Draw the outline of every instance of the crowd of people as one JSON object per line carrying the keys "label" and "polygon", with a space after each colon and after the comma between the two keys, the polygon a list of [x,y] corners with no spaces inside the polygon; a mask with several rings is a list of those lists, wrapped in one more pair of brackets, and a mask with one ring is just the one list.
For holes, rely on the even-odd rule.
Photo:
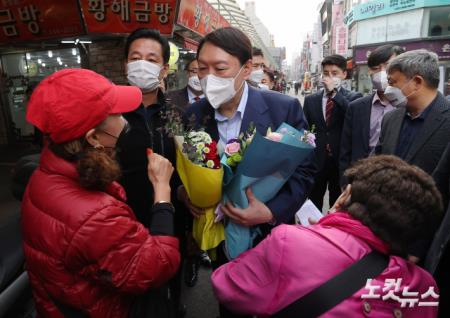
{"label": "crowd of people", "polygon": [[[26,265],[38,314],[44,317],[183,317],[188,309],[181,303],[181,285],[195,286],[200,264],[212,266],[211,283],[220,308],[220,317],[421,317],[449,317],[449,266],[450,217],[448,212],[450,189],[450,102],[438,91],[439,69],[437,55],[425,50],[403,52],[402,48],[386,43],[370,53],[368,63],[374,90],[368,97],[346,89],[340,84],[347,78],[346,59],[338,55],[326,56],[322,62],[322,90],[306,97],[302,107],[298,99],[275,91],[282,81],[268,66],[261,50],[253,47],[248,37],[239,29],[228,27],[209,32],[199,43],[196,58],[186,62],[187,87],[165,93],[161,86],[169,70],[170,49],[167,40],[154,29],[137,29],[126,40],[124,56],[129,87],[115,85],[101,75],[87,69],[66,69],[50,75],[36,87],[27,106],[27,120],[43,133],[44,143],[39,166],[30,179],[24,195],[22,224]],[[253,127],[261,136],[285,123],[300,131],[310,130],[316,135],[315,149],[294,171],[272,199],[262,203],[251,191],[247,191],[248,207],[242,208],[230,202],[220,208],[226,219],[245,227],[258,227],[253,248],[231,260],[224,241],[213,252],[202,251],[192,236],[192,222],[206,211],[193,203],[176,170],[177,156],[173,135],[166,129],[177,120],[207,132],[220,149]],[[318,221],[310,220],[310,226],[295,225],[295,214],[309,198],[320,211],[327,190],[331,209]]]}

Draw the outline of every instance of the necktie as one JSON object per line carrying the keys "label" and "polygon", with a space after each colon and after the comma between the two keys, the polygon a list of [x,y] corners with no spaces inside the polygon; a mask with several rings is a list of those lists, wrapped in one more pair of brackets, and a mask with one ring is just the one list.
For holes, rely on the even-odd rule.
{"label": "necktie", "polygon": [[328,127],[329,123],[330,125],[332,112],[334,105],[334,103],[332,99],[332,93],[327,94],[328,98],[327,97],[326,108],[326,123]]}

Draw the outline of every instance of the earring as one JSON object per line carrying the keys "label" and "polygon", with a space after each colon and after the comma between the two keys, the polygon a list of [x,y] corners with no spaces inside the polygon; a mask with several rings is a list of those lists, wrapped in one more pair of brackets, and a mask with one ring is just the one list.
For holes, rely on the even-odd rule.
{"label": "earring", "polygon": [[104,150],[104,146],[100,144],[98,144],[94,146],[95,149],[100,150]]}

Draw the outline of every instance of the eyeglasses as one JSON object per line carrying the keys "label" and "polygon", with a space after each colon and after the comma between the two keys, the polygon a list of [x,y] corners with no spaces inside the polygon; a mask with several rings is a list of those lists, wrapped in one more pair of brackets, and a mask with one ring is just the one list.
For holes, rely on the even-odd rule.
{"label": "eyeglasses", "polygon": [[101,129],[97,129],[105,134],[110,136],[116,139],[119,139],[121,135],[128,133],[130,129],[130,126],[128,122],[126,120],[124,127],[119,135],[120,136],[116,136],[106,131]]}

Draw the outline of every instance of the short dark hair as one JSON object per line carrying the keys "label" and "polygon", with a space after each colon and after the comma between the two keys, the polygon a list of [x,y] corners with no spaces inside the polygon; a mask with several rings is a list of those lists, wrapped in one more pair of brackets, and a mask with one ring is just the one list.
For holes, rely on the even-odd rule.
{"label": "short dark hair", "polygon": [[264,57],[264,55],[261,49],[256,47],[253,47],[252,50],[252,56],[260,56]]}
{"label": "short dark hair", "polygon": [[326,57],[323,59],[321,64],[322,66],[322,68],[327,65],[334,65],[338,67],[343,71],[346,71],[347,67],[347,62],[345,58],[343,56],[335,54],[336,55],[330,55]]}
{"label": "short dark hair", "polygon": [[252,58],[252,47],[250,39],[240,30],[236,28],[232,27],[224,27],[216,30],[208,34],[200,41],[197,52],[197,58],[198,58],[202,49],[204,44],[208,42],[220,48],[229,54],[239,59],[241,65],[245,64],[249,60]]}
{"label": "short dark hair", "polygon": [[162,36],[158,30],[147,28],[140,28],[135,30],[127,37],[125,45],[125,58],[127,58],[131,44],[136,40],[143,38],[152,39],[160,43],[163,57],[164,64],[168,63],[170,56],[170,47],[167,39]]}
{"label": "short dark hair", "polygon": [[411,243],[418,239],[431,237],[438,225],[443,208],[441,196],[431,176],[416,166],[410,165],[397,157],[388,155],[381,155],[367,158],[357,162],[344,173],[351,185],[351,198],[346,210],[354,217],[370,228],[375,235],[389,245],[392,254],[406,256]]}
{"label": "short dark hair", "polygon": [[269,77],[272,82],[275,82],[275,76],[274,72],[270,69],[266,67],[265,69],[264,67],[264,73],[266,73]]}
{"label": "short dark hair", "polygon": [[191,63],[197,60],[196,57],[190,57],[186,59],[186,63],[184,69],[186,71],[188,70]]}
{"label": "short dark hair", "polygon": [[399,55],[405,52],[405,51],[402,47],[395,45],[389,44],[387,44],[376,48],[373,52],[371,52],[368,58],[368,67],[372,68],[377,66],[383,63],[385,63],[394,55]]}

